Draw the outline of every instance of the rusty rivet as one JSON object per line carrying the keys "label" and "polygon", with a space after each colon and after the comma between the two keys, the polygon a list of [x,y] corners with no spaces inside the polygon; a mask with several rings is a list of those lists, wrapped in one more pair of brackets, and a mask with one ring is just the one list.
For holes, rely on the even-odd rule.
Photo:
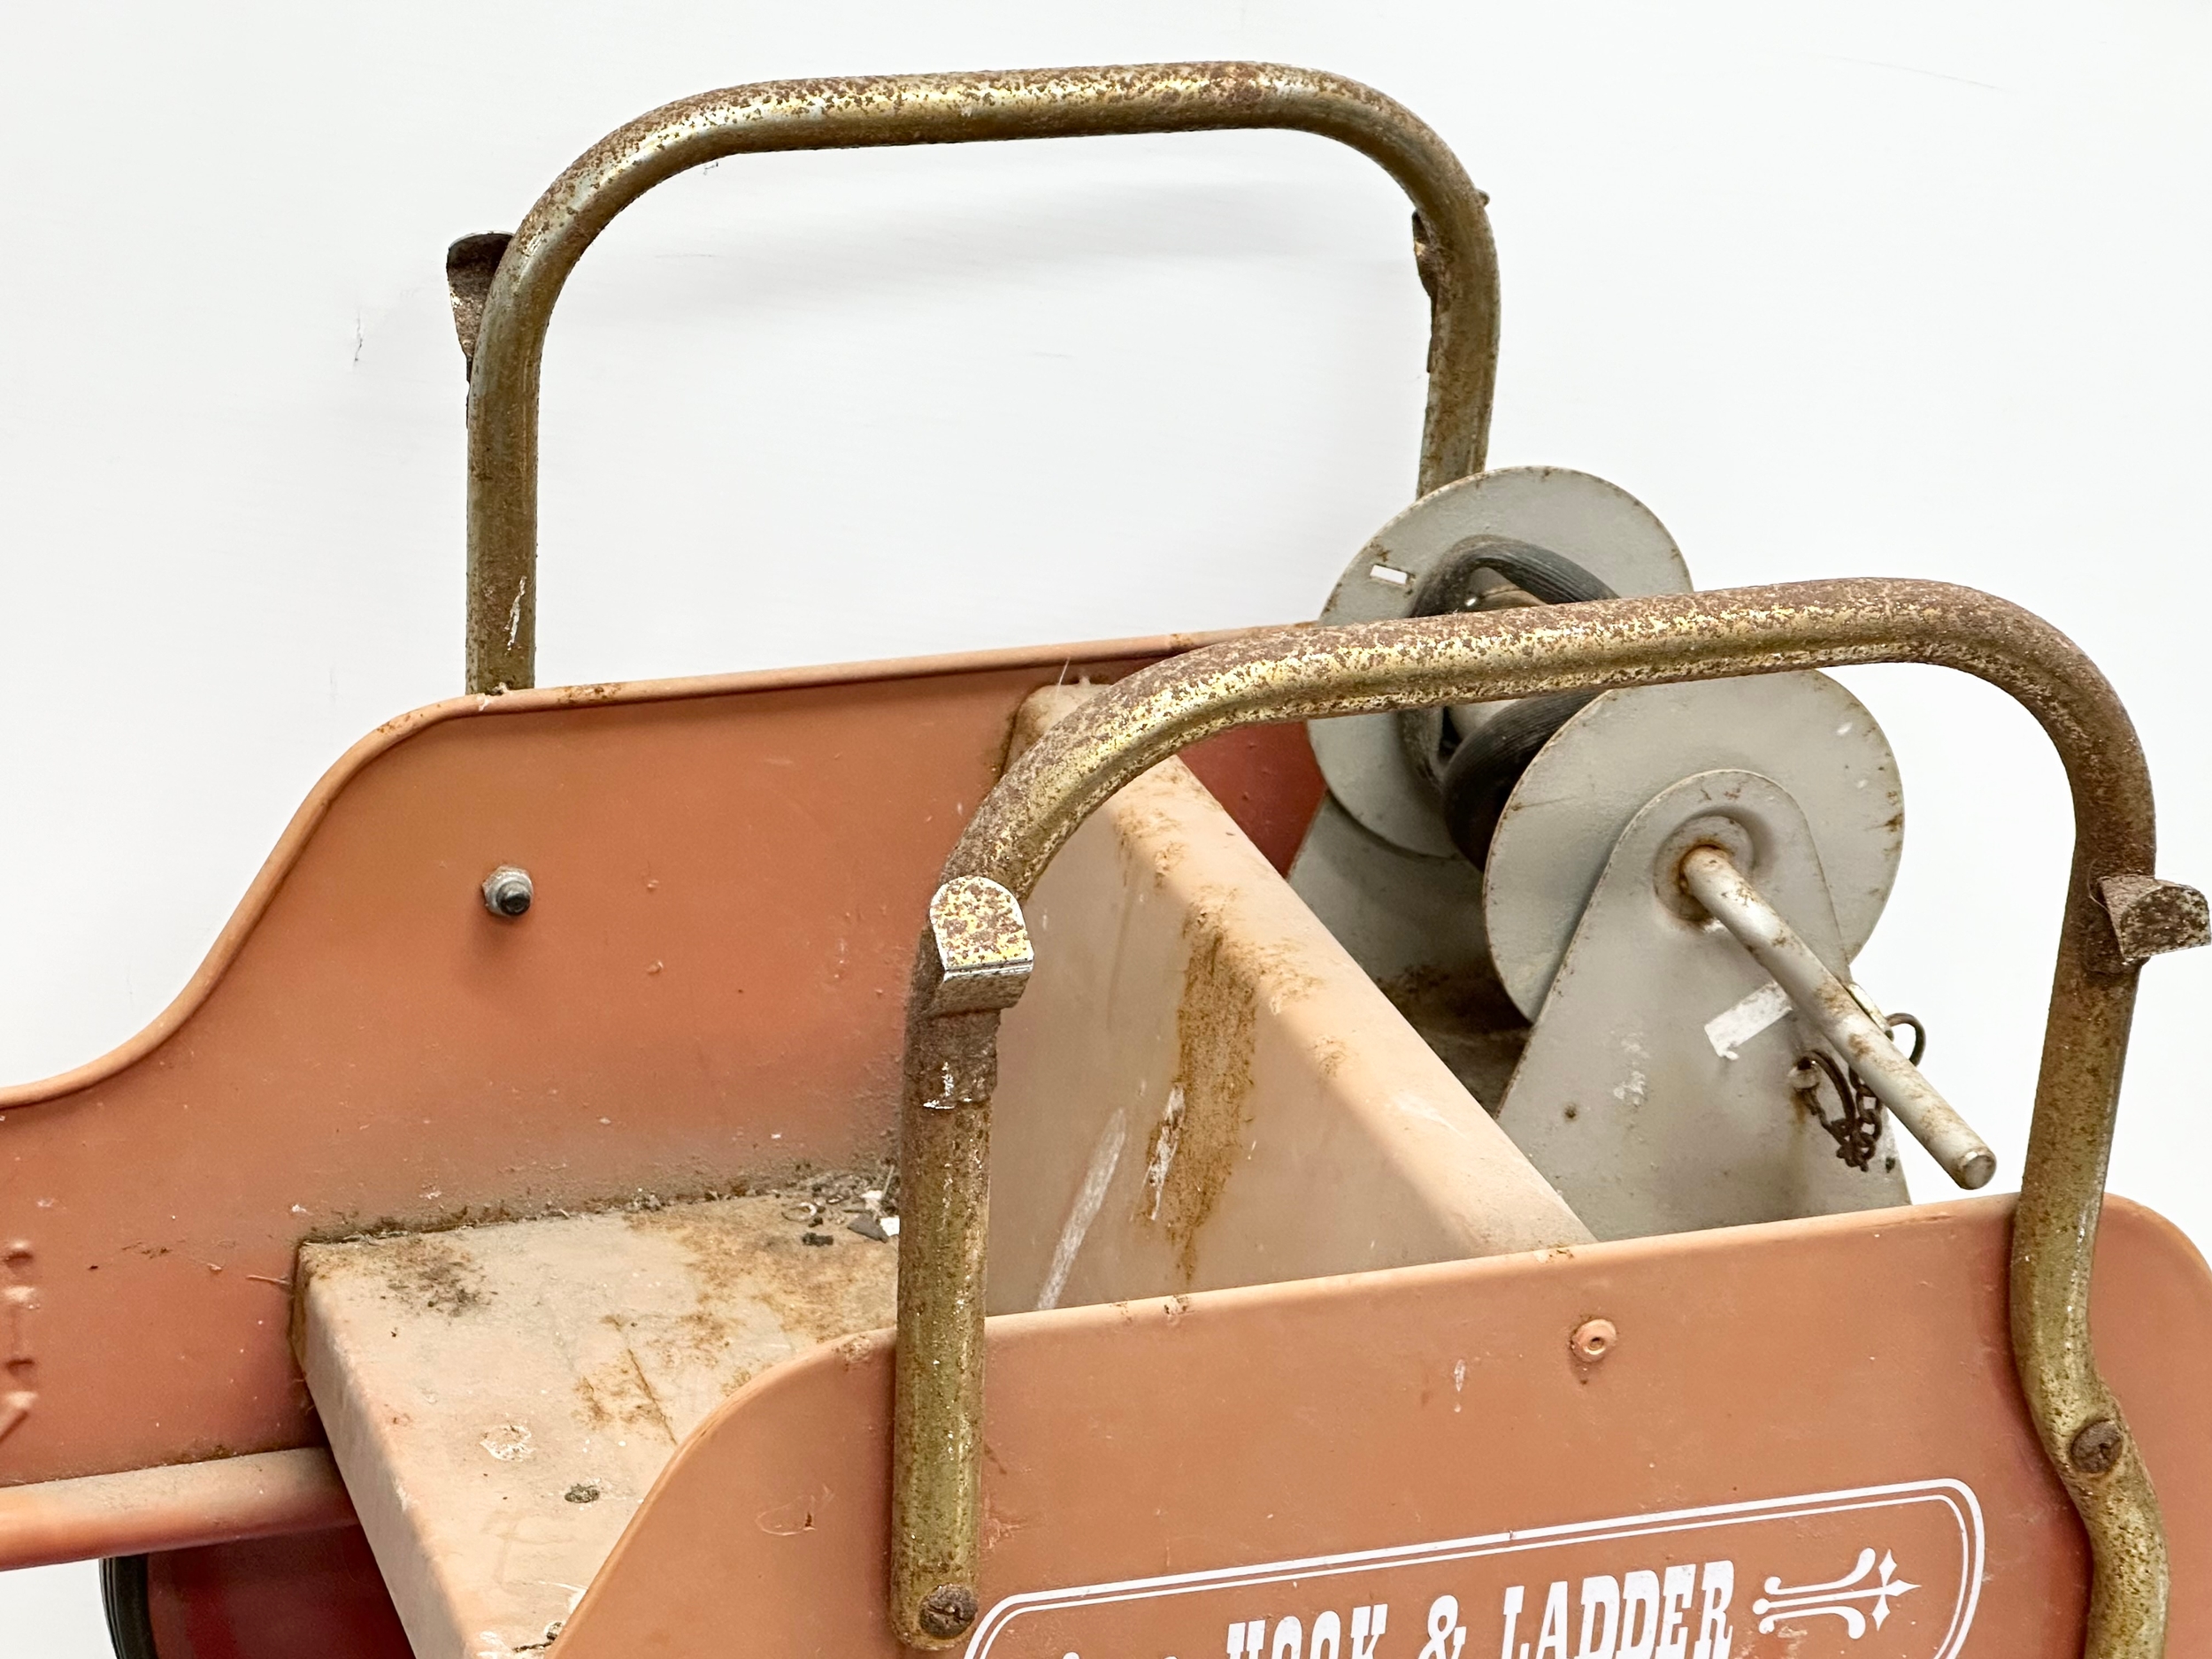
{"label": "rusty rivet", "polygon": [[1609,1319],[1594,1318],[1584,1322],[1574,1330],[1570,1340],[1571,1350],[1577,1359],[1586,1363],[1595,1363],[1604,1359],[1618,1340],[1617,1329]]}
{"label": "rusty rivet", "polygon": [[495,916],[509,919],[520,917],[530,909],[534,900],[534,884],[526,871],[515,866],[503,865],[495,869],[484,880],[481,889],[485,907]]}
{"label": "rusty rivet", "polygon": [[2087,1425],[2074,1438],[2070,1448],[2070,1460],[2078,1471],[2091,1475],[2101,1475],[2109,1471],[2118,1462],[2124,1442],[2124,1432],[2119,1425],[2109,1418],[2101,1418]]}
{"label": "rusty rivet", "polygon": [[970,1586],[959,1584],[941,1585],[924,1598],[919,1609],[918,1622],[924,1632],[933,1637],[948,1639],[958,1636],[973,1622],[978,1611],[977,1595]]}

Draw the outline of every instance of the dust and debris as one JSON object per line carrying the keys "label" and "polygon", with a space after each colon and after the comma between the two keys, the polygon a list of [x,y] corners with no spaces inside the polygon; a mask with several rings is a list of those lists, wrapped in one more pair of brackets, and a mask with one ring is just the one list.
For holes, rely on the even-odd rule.
{"label": "dust and debris", "polygon": [[841,1220],[849,1230],[879,1241],[897,1235],[896,1165],[887,1162],[871,1171],[831,1171],[799,1179],[763,1195],[785,1199],[779,1213],[804,1234]]}
{"label": "dust and debris", "polygon": [[858,1333],[839,1343],[836,1349],[841,1361],[849,1368],[868,1363],[879,1355],[887,1353],[895,1344],[895,1332],[882,1330]]}
{"label": "dust and debris", "polygon": [[[803,1158],[749,1175],[671,1190],[652,1191],[641,1187],[624,1193],[554,1202],[470,1204],[433,1216],[396,1215],[370,1219],[347,1217],[304,1236],[303,1245],[353,1244],[398,1238],[437,1235],[504,1223],[592,1215],[629,1213],[757,1196],[813,1196],[818,1184],[846,1210],[863,1207],[841,1202],[848,1187],[874,1186],[886,1191],[882,1215],[896,1215],[896,1176],[894,1163],[887,1156],[872,1171],[821,1171]],[[151,1253],[167,1254],[165,1246]]]}
{"label": "dust and debris", "polygon": [[1195,1279],[1198,1234],[1210,1215],[1239,1159],[1250,1110],[1259,977],[1254,946],[1225,934],[1208,909],[1194,908],[1185,927],[1190,945],[1177,1017],[1178,1071],[1167,1110],[1155,1128],[1147,1153],[1148,1188],[1145,1218],[1162,1227],[1177,1252],[1177,1266],[1186,1285]]}
{"label": "dust and debris", "polygon": [[[699,1309],[685,1321],[684,1340],[722,1344],[730,1332],[722,1304],[735,1296],[764,1302],[795,1337],[812,1341],[890,1325],[895,1318],[893,1276],[881,1270],[891,1250],[841,1228],[831,1233],[793,1224],[785,1217],[794,1194],[778,1194],[785,1202],[721,1210],[711,1215],[686,1208],[634,1217],[630,1225],[671,1235],[684,1248],[701,1287]],[[826,1214],[841,1212],[849,1199],[860,1210],[859,1192],[883,1189],[879,1172],[835,1172],[807,1184],[804,1195]],[[808,1244],[809,1234],[827,1242]]]}
{"label": "dust and debris", "polygon": [[864,1238],[881,1242],[891,1242],[898,1237],[901,1223],[900,1217],[894,1214],[886,1214],[877,1209],[872,1209],[852,1216],[846,1222],[847,1229]]}
{"label": "dust and debris", "polygon": [[608,1316],[624,1335],[624,1355],[579,1378],[575,1390],[578,1412],[588,1427],[665,1428],[667,1418],[647,1381],[641,1352],[656,1372],[709,1368],[725,1371],[724,1386],[733,1389],[750,1379],[755,1368],[733,1366],[732,1355],[757,1340],[762,1314],[772,1318],[795,1348],[891,1325],[895,1320],[895,1249],[830,1221],[848,1212],[895,1221],[895,1172],[883,1164],[871,1170],[826,1171],[750,1201],[705,1207],[691,1205],[633,1211],[628,1225],[672,1239],[689,1259],[696,1294],[692,1309],[673,1318],[639,1322]]}
{"label": "dust and debris", "polygon": [[1183,834],[1187,823],[1171,804],[1147,801],[1147,792],[1173,782],[1176,774],[1199,787],[1179,763],[1169,760],[1125,789],[1124,795],[1109,808],[1120,828],[1115,842],[1121,862],[1127,867],[1144,870],[1156,885],[1164,884],[1187,856],[1189,849]]}
{"label": "dust and debris", "polygon": [[1161,1118],[1151,1137],[1143,1190],[1149,1194],[1145,1218],[1155,1223],[1158,1220],[1163,1190],[1172,1166],[1179,1142],[1187,1095],[1179,1083],[1170,1088]]}
{"label": "dust and debris", "polygon": [[617,1426],[634,1431],[656,1429],[672,1447],[681,1440],[639,1361],[621,1315],[602,1315],[602,1322],[623,1338],[622,1355],[579,1377],[573,1387],[583,1423],[590,1428],[602,1429]]}
{"label": "dust and debris", "polygon": [[457,1317],[482,1302],[484,1293],[475,1263],[466,1250],[448,1234],[396,1238],[376,1254],[375,1262],[391,1294],[433,1311]]}

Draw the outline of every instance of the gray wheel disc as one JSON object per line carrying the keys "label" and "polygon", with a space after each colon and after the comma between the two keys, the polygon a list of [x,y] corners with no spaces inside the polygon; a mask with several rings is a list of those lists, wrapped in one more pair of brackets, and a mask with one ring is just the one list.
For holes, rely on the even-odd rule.
{"label": "gray wheel disc", "polygon": [[[1555,467],[1517,467],[1480,473],[1434,490],[1386,524],[1350,564],[1318,618],[1324,626],[1402,618],[1410,614],[1416,586],[1432,565],[1467,538],[1481,534],[1509,537],[1565,556],[1624,595],[1691,591],[1689,574],[1672,538],[1654,514],[1621,488],[1587,473]],[[1362,826],[1401,848],[1432,856],[1457,857],[1432,785],[1406,752],[1397,715],[1363,715],[1310,723],[1316,757],[1335,798]]]}
{"label": "gray wheel disc", "polygon": [[1535,1018],[1616,841],[1633,816],[1655,795],[1686,776],[1722,769],[1756,772],[1784,787],[1805,810],[1846,949],[1855,956],[1870,936],[1893,884],[1902,848],[1903,802],[1894,757],[1873,717],[1846,688],[1824,674],[1806,672],[1616,691],[1603,695],[1562,726],[1516,784],[1490,844],[1484,884],[1484,910],[1493,956],[1502,982],[1525,1016]]}

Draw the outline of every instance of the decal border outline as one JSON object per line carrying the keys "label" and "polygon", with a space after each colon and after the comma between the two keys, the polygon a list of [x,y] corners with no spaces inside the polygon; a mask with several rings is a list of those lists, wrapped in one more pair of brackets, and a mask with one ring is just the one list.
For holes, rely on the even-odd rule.
{"label": "decal border outline", "polygon": [[1476,1559],[1540,1550],[1564,1544],[1647,1536],[1814,1515],[1846,1513],[1932,1502],[1948,1507],[1960,1530],[1963,1567],[1951,1624],[1932,1659],[1955,1659],[1969,1632],[1978,1601],[1985,1554],[1983,1515],[1977,1494],[1963,1481],[1945,1478],[1495,1532],[1423,1544],[1403,1545],[1020,1594],[997,1601],[979,1622],[964,1659],[987,1659],[994,1640],[1024,1614],[1068,1607],[1159,1599],[1218,1588],[1353,1575],[1401,1564]]}

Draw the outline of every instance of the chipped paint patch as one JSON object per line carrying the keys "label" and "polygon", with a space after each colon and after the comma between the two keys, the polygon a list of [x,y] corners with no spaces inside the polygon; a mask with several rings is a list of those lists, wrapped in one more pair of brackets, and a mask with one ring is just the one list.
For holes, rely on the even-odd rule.
{"label": "chipped paint patch", "polygon": [[1737,1058],[1740,1046],[1772,1026],[1790,1008],[1788,995],[1771,979],[1709,1020],[1702,1027],[1708,1041],[1720,1058],[1732,1061]]}
{"label": "chipped paint patch", "polygon": [[1101,1210],[1126,1140],[1125,1115],[1117,1110],[1095,1142],[1085,1175],[1055,1247],[1054,1255],[1035,1306],[1041,1310],[1056,1308],[1082,1243]]}

